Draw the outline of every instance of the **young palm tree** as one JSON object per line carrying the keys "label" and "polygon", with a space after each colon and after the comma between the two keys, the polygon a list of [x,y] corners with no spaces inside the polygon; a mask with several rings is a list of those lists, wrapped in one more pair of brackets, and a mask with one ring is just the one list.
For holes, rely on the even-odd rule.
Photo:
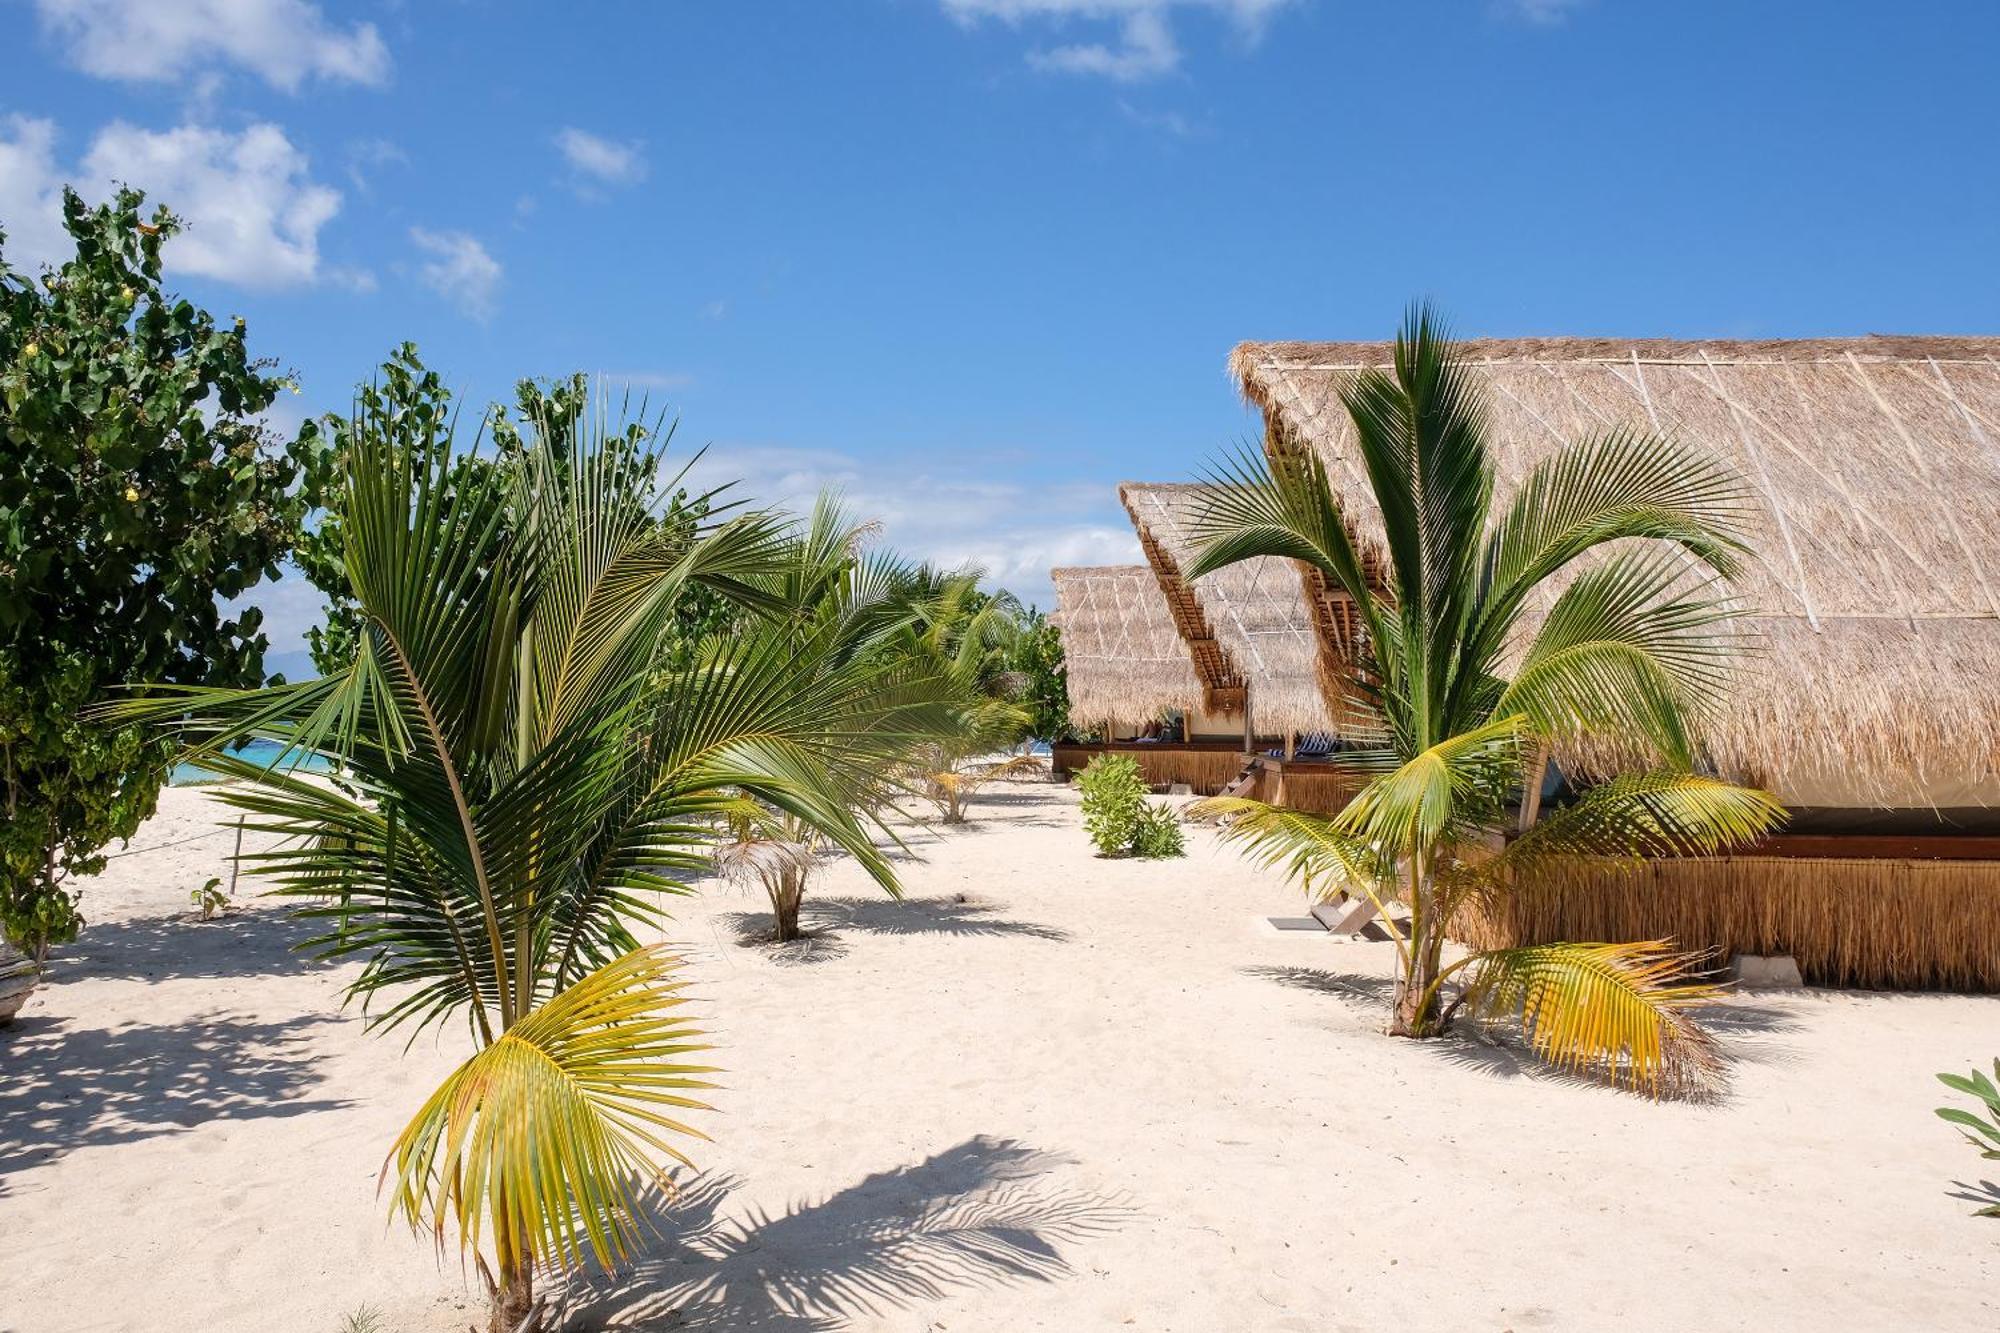
{"label": "young palm tree", "polygon": [[1029,754],[995,758],[1022,738],[1033,720],[1031,712],[1015,700],[1020,681],[1008,668],[1009,653],[1019,638],[1024,613],[1016,598],[1005,592],[984,593],[977,570],[942,573],[927,568],[917,571],[913,598],[914,622],[904,648],[913,658],[939,663],[957,695],[950,730],[922,746],[910,771],[917,790],[935,806],[945,824],[964,823],[971,798],[988,783],[1039,767],[1040,761]]}
{"label": "young palm tree", "polygon": [[786,944],[801,938],[800,915],[808,880],[819,862],[822,850],[819,832],[800,819],[777,812],[746,796],[724,816],[727,835],[714,849],[714,865],[725,878],[738,883],[754,882],[764,889],[773,909],[773,941]]}
{"label": "young palm tree", "polygon": [[[591,1256],[615,1265],[634,1240],[640,1183],[673,1158],[704,1083],[698,1036],[681,1013],[676,959],[634,934],[708,866],[714,821],[747,795],[843,849],[893,892],[893,873],[853,813],[848,796],[942,722],[938,685],[915,666],[856,662],[838,636],[766,625],[734,635],[687,671],[661,665],[677,598],[699,583],[773,611],[758,583],[784,560],[788,527],[757,515],[701,526],[659,522],[637,455],[601,419],[545,423],[514,461],[477,484],[451,486],[445,459],[422,460],[363,430],[346,458],[345,562],[359,616],[353,659],[343,672],[300,684],[243,692],[180,690],[120,709],[196,738],[203,763],[252,784],[222,794],[259,828],[287,838],[254,867],[327,927],[310,945],[322,954],[366,959],[351,989],[380,1027],[465,1021],[475,1050],[407,1123],[385,1167],[396,1213],[473,1253],[490,1290],[494,1333],[537,1328],[543,1316],[534,1276]],[[232,761],[221,747],[253,735],[339,757],[338,785]]]}
{"label": "young palm tree", "polygon": [[[1358,545],[1318,458],[1305,448],[1243,457],[1218,469],[1197,533],[1203,544],[1190,578],[1259,555],[1305,561],[1354,601],[1365,646],[1345,683],[1364,746],[1332,757],[1366,783],[1340,814],[1326,818],[1237,799],[1209,801],[1207,811],[1232,817],[1227,832],[1324,893],[1344,891],[1406,906],[1408,924],[1394,930],[1398,965],[1391,1033],[1421,1038],[1442,1032],[1458,1011],[1521,1014],[1534,1048],[1551,1060],[1658,1090],[1702,1084],[1717,1071],[1711,1044],[1687,1011],[1714,997],[1668,944],[1545,944],[1443,959],[1453,917],[1483,896],[1528,892],[1544,877],[1661,855],[1710,853],[1770,830],[1784,813],[1770,796],[1696,773],[1696,736],[1722,700],[1735,649],[1716,582],[1736,571],[1747,516],[1743,486],[1719,463],[1671,441],[1620,430],[1572,444],[1543,461],[1497,513],[1485,411],[1475,383],[1428,310],[1416,309],[1397,340],[1392,370],[1361,372],[1342,393],[1386,535],[1379,573]],[[1645,755],[1644,769],[1597,785],[1508,841],[1525,787],[1538,791],[1551,749],[1588,743]]]}

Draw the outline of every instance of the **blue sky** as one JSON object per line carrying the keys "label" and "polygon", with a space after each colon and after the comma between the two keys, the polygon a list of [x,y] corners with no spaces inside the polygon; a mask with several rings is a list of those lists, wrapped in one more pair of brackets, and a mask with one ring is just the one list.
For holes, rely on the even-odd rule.
{"label": "blue sky", "polygon": [[[1047,603],[1046,567],[1137,556],[1112,488],[1119,479],[1180,479],[1254,428],[1221,370],[1228,347],[1243,338],[1386,336],[1411,297],[1434,296],[1464,333],[1768,336],[2000,330],[2000,172],[1993,141],[2000,6],[1512,0],[823,0],[719,5],[486,0],[0,0],[0,219],[16,266],[53,251],[53,195],[66,179],[97,195],[115,178],[147,186],[194,224],[168,257],[175,285],[220,312],[248,318],[256,348],[300,373],[289,415],[335,409],[392,345],[409,338],[473,401],[504,395],[516,375],[598,370],[672,403],[687,441],[765,498],[795,501],[834,483],[916,554],[983,564],[1023,595]],[[312,600],[285,589],[268,596],[276,648],[294,648]]]}

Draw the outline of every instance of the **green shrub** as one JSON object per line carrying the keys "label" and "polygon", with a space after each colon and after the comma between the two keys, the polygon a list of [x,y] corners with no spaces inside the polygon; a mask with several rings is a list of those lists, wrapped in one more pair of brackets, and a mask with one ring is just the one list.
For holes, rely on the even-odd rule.
{"label": "green shrub", "polygon": [[1148,803],[1143,809],[1132,839],[1131,849],[1134,855],[1145,858],[1162,859],[1185,856],[1185,848],[1181,824],[1177,813],[1169,806]]}
{"label": "green shrub", "polygon": [[1148,787],[1135,760],[1126,755],[1100,754],[1093,759],[1078,777],[1085,830],[1100,853],[1109,857],[1128,854],[1147,808]]}

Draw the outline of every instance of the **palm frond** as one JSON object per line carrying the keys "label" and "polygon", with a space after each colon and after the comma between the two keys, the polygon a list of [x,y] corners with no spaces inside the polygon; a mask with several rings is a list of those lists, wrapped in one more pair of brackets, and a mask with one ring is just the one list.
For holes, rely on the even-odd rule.
{"label": "palm frond", "polygon": [[1692,1014],[1720,999],[1720,988],[1697,981],[1696,957],[1676,951],[1667,942],[1540,944],[1475,955],[1462,1001],[1480,1017],[1517,1017],[1535,1053],[1559,1068],[1589,1074],[1657,1096],[1698,1094],[1715,1089],[1722,1076],[1721,1057],[1711,1036],[1699,1026]]}
{"label": "palm frond", "polygon": [[1621,775],[1584,789],[1571,804],[1549,811],[1488,864],[1488,870],[1508,875],[1516,885],[1531,885],[1536,874],[1575,860],[1640,862],[1644,857],[1711,856],[1754,841],[1779,828],[1786,814],[1783,807],[1771,794],[1708,776],[1673,770]]}
{"label": "palm frond", "polygon": [[1723,578],[1734,577],[1746,548],[1745,537],[1754,512],[1747,487],[1735,471],[1714,455],[1671,440],[1621,427],[1569,446],[1538,462],[1512,498],[1488,540],[1482,571],[1492,608],[1509,615],[1530,591],[1588,552],[1618,540],[1639,539],[1671,543]]}
{"label": "palm frond", "polygon": [[1223,840],[1244,844],[1253,862],[1281,869],[1317,901],[1327,901],[1342,892],[1372,896],[1393,875],[1394,855],[1386,855],[1374,844],[1343,829],[1338,819],[1240,797],[1212,797],[1191,804],[1186,813],[1192,819],[1219,821]]}
{"label": "palm frond", "polygon": [[1689,580],[1683,567],[1670,556],[1623,551],[1581,574],[1565,589],[1531,642],[1515,675],[1493,704],[1496,713],[1526,712],[1542,736],[1554,739],[1612,736],[1645,740],[1659,756],[1683,766],[1692,762],[1698,734],[1721,707],[1744,644],[1725,628],[1737,614],[1711,596],[1709,583]]}
{"label": "palm frond", "polygon": [[1400,855],[1434,846],[1449,833],[1491,822],[1520,778],[1524,756],[1523,741],[1527,734],[1526,719],[1513,714],[1445,738],[1367,783],[1336,818],[1343,831]]}
{"label": "palm frond", "polygon": [[671,957],[654,947],[639,949],[582,978],[532,1012],[454,1071],[400,1132],[390,1157],[393,1208],[415,1227],[430,1226],[442,1246],[448,1223],[475,1250],[490,1227],[504,1266],[529,1258],[539,1267],[574,1266],[588,1254],[603,1266],[614,1266],[630,1254],[639,1226],[638,1196],[643,1185],[666,1185],[655,1155],[687,1163],[675,1137],[706,1137],[678,1117],[708,1108],[689,1094],[713,1086],[702,1078],[712,1067],[687,1061],[706,1047],[678,1011],[683,1002]]}

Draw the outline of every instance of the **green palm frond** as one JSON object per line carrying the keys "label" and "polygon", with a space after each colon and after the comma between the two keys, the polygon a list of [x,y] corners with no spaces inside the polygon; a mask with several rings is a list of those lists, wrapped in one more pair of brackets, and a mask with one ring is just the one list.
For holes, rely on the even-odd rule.
{"label": "green palm frond", "polygon": [[1781,825],[1786,811],[1770,794],[1705,775],[1661,771],[1622,775],[1585,789],[1569,804],[1548,812],[1481,869],[1517,887],[1532,887],[1537,877],[1580,861],[1637,864],[1648,857],[1709,856],[1762,838]]}
{"label": "green palm frond", "polygon": [[1695,736],[1719,711],[1744,644],[1726,628],[1737,615],[1712,596],[1707,581],[1690,581],[1682,564],[1672,556],[1622,551],[1581,574],[1563,591],[1526,650],[1519,668],[1493,705],[1495,711],[1527,713],[1541,735],[1554,739],[1611,736],[1642,738],[1660,756],[1683,766],[1692,762]]}
{"label": "green palm frond", "polygon": [[1492,609],[1510,617],[1532,589],[1587,553],[1614,541],[1641,539],[1674,544],[1723,578],[1734,576],[1746,547],[1744,537],[1753,512],[1743,480],[1716,456],[1654,435],[1620,428],[1564,448],[1535,465],[1494,525],[1482,564]]}
{"label": "green palm frond", "polygon": [[1526,719],[1514,714],[1447,737],[1366,784],[1336,818],[1342,830],[1373,845],[1400,850],[1431,847],[1449,833],[1491,821],[1519,780],[1523,763]]}
{"label": "green palm frond", "polygon": [[1309,896],[1322,902],[1342,892],[1373,895],[1394,873],[1393,857],[1385,858],[1377,846],[1345,830],[1338,819],[1240,797],[1213,797],[1193,803],[1187,810],[1188,818],[1220,821],[1222,839],[1243,844],[1254,861],[1267,867],[1278,867],[1300,883]]}
{"label": "green palm frond", "polygon": [[1328,485],[1323,463],[1307,450],[1289,451],[1270,458],[1248,450],[1225,458],[1210,468],[1200,503],[1188,516],[1190,530],[1200,548],[1184,572],[1190,580],[1242,561],[1262,556],[1295,559],[1318,569],[1366,610],[1372,611],[1375,601],[1361,553]]}
{"label": "green palm frond", "polygon": [[1534,1052],[1557,1067],[1594,1075],[1656,1095],[1698,1094],[1716,1088],[1722,1076],[1721,1058],[1712,1039],[1690,1015],[1720,998],[1719,988],[1698,982],[1697,959],[1659,941],[1616,944],[1542,944],[1482,953],[1466,961],[1470,974],[1462,1002],[1479,1016],[1518,1018]]}
{"label": "green palm frond", "polygon": [[671,958],[656,947],[635,951],[576,981],[467,1060],[438,1088],[400,1133],[391,1154],[393,1208],[415,1227],[429,1226],[443,1244],[447,1223],[475,1250],[490,1229],[504,1268],[528,1258],[538,1267],[573,1266],[587,1253],[607,1267],[621,1262],[631,1250],[639,1226],[639,1188],[668,1183],[654,1163],[662,1156],[686,1163],[675,1137],[706,1137],[678,1117],[707,1107],[689,1094],[714,1086],[701,1077],[714,1070],[687,1058],[707,1048],[677,1011],[684,1002]]}

